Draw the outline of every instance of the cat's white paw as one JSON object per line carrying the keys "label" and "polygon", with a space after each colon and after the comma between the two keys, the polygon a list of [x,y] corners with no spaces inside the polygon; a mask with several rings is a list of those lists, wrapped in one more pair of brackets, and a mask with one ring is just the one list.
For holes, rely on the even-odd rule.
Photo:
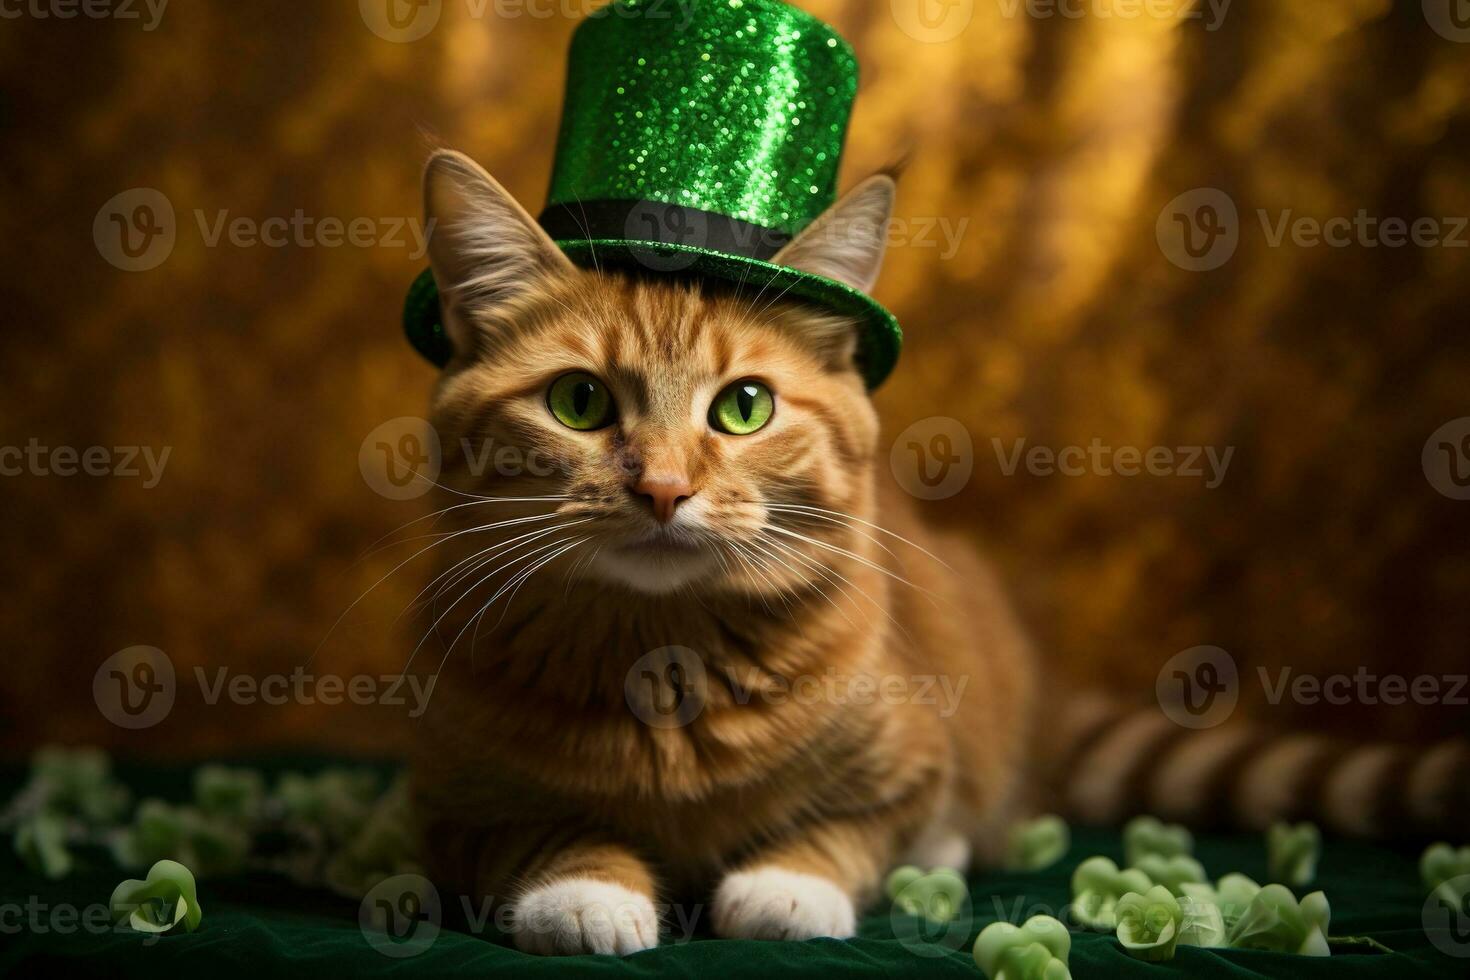
{"label": "cat's white paw", "polygon": [[769,867],[731,874],[724,879],[713,898],[712,925],[718,935],[729,938],[784,940],[803,940],[816,937],[848,938],[855,935],[855,909],[848,895],[830,880],[813,875]]}
{"label": "cat's white paw", "polygon": [[578,878],[552,882],[529,891],[515,903],[512,919],[515,945],[524,952],[545,955],[603,954],[624,956],[656,946],[658,941],[657,911],[648,897],[616,884],[592,879]]}

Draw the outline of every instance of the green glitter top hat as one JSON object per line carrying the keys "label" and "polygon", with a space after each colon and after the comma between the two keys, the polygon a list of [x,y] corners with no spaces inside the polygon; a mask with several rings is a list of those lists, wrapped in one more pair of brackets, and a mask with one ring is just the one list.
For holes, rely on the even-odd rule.
{"label": "green glitter top hat", "polygon": [[[883,382],[897,360],[902,337],[895,317],[863,292],[833,280],[769,262],[780,249],[833,204],[845,133],[857,87],[858,67],[852,48],[825,23],[778,0],[618,0],[589,16],[577,29],[572,42],[564,110],[547,207],[538,220],[571,260],[585,266],[618,266],[725,281],[750,293],[804,300],[852,317],[859,323],[859,364],[870,389]],[[426,270],[413,285],[405,309],[406,330],[416,349],[438,365],[450,357],[432,274]]]}

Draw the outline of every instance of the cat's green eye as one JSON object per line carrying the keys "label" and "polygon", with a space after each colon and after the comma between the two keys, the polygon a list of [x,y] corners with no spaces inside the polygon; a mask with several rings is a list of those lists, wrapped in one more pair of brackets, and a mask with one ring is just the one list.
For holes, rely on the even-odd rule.
{"label": "cat's green eye", "polygon": [[561,376],[552,383],[547,395],[548,408],[559,421],[570,428],[581,431],[589,431],[603,428],[611,422],[613,417],[613,404],[611,395],[606,385],[595,377],[584,372],[575,372]]}
{"label": "cat's green eye", "polygon": [[759,381],[746,379],[733,383],[722,390],[711,405],[709,420],[713,428],[734,435],[749,435],[763,428],[771,418],[774,410],[774,397],[769,388]]}

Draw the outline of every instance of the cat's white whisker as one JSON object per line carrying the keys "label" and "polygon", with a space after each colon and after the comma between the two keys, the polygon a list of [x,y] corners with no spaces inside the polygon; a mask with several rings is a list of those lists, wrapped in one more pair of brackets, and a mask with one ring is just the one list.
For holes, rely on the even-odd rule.
{"label": "cat's white whisker", "polygon": [[757,321],[776,303],[780,301],[800,280],[793,278],[791,282],[778,294],[772,299],[767,302],[754,316]]}
{"label": "cat's white whisker", "polygon": [[759,569],[754,562],[753,557],[740,543],[732,540],[725,543],[732,548],[732,552],[742,564],[752,587],[752,592],[760,599],[768,614],[774,616],[774,612],[771,608],[763,590],[757,573]]}
{"label": "cat's white whisker", "polygon": [[[514,584],[514,588],[502,612],[501,621],[519,589],[535,572],[560,556],[587,540],[587,538],[579,538],[566,545],[566,539],[562,538],[547,547],[555,548],[559,545],[565,545],[514,576],[504,585],[472,615],[448,646],[438,668],[442,670],[445,661],[467,631],[474,625],[475,632],[472,638],[471,648],[472,652],[478,644],[479,624],[484,613]],[[531,555],[522,555],[522,560]]]}
{"label": "cat's white whisker", "polygon": [[866,623],[871,624],[872,620],[862,605],[851,594],[844,585],[849,586],[887,617],[901,631],[908,633],[899,622],[893,617],[884,604],[877,601],[866,590],[834,568],[802,553],[798,549],[769,537],[762,532],[762,537],[771,544],[796,559],[813,568],[840,591],[864,617]]}
{"label": "cat's white whisker", "polygon": [[[478,588],[492,579],[523,561],[556,546],[565,539],[558,539],[547,544],[523,553],[511,560],[498,566],[488,574],[480,578],[474,585],[467,589],[435,619],[424,636],[415,647],[403,669],[405,674],[411,666],[419,651],[431,636],[437,634],[438,628],[452,611]],[[585,522],[579,521],[567,526]]]}
{"label": "cat's white whisker", "polygon": [[[535,573],[556,559],[578,547],[589,539],[585,537],[574,540],[524,571],[515,582],[496,625],[499,626],[521,588]],[[490,604],[494,603],[512,583],[508,583],[490,599]]]}
{"label": "cat's white whisker", "polygon": [[407,541],[418,540],[431,535],[423,535],[391,542],[381,548],[377,547],[400,532],[426,520],[436,520],[446,514],[466,507],[481,506],[490,503],[513,503],[562,502],[569,501],[573,498],[563,495],[550,495],[531,497],[493,497],[465,502],[453,505],[416,518],[383,535],[368,546],[368,550],[354,562],[354,566],[377,552]]}
{"label": "cat's white whisker", "polygon": [[557,515],[554,513],[511,519],[507,521],[463,529],[456,532],[446,532],[440,539],[416,552],[396,565],[387,573],[370,586],[347,606],[334,622],[305,663],[308,668],[336,630],[357,605],[401,569],[429,551],[465,534],[480,533],[530,521],[549,519]]}
{"label": "cat's white whisker", "polygon": [[437,577],[417,595],[405,612],[417,606],[421,606],[424,593],[434,587],[436,583],[447,576],[452,575],[462,566],[473,563],[471,567],[455,576],[452,581],[446,582],[435,594],[430,601],[436,601],[446,592],[488,562],[498,552],[524,540],[533,541],[585,521],[561,522],[551,527],[528,532],[474,553],[458,562],[448,570]]}
{"label": "cat's white whisker", "polygon": [[774,512],[833,523],[845,528],[865,538],[888,554],[906,571],[908,571],[901,557],[875,537],[867,533],[848,520],[826,514],[816,513],[786,505],[773,505],[767,504],[766,509]]}
{"label": "cat's white whisker", "polygon": [[909,539],[875,523],[841,512],[807,505],[785,504],[766,504],[767,509],[800,511],[842,518],[870,528],[908,545],[951,571],[955,569],[937,555]]}
{"label": "cat's white whisker", "polygon": [[[826,591],[819,585],[805,576],[774,552],[762,545],[761,541],[774,546],[781,547],[780,543],[763,535],[759,539],[751,542],[752,546],[758,548],[785,567],[802,582],[816,591],[837,610],[850,627],[856,628],[856,625],[846,613]],[[799,558],[803,557],[796,554],[793,549],[781,548]],[[822,575],[822,570],[818,568],[818,573]]]}
{"label": "cat's white whisker", "polygon": [[574,578],[586,566],[596,559],[596,554],[600,551],[600,547],[590,552],[585,553],[569,566],[564,577],[564,589],[563,598],[569,597]]}
{"label": "cat's white whisker", "polygon": [[813,537],[773,524],[767,525],[771,531],[792,537],[843,556],[859,563],[923,594],[933,597],[933,592],[866,558],[851,551]]}
{"label": "cat's white whisker", "polygon": [[490,550],[501,552],[497,554],[482,552],[474,567],[459,575],[454,583],[441,589],[431,600],[436,610],[439,601],[452,586],[476,574],[495,559],[510,559],[477,580],[475,584],[461,594],[457,602],[503,571],[507,571],[520,561],[555,546],[556,540],[527,552],[522,550],[544,537],[586,522],[586,520],[566,523],[537,533],[532,536],[520,536],[525,539],[508,548],[502,545]]}

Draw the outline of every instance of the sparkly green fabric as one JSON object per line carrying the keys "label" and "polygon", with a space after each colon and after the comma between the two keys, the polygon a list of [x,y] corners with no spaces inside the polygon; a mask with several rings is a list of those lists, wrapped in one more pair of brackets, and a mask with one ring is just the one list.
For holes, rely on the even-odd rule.
{"label": "sparkly green fabric", "polygon": [[[902,344],[896,317],[864,293],[824,277],[721,250],[700,234],[696,217],[693,237],[665,238],[641,202],[678,206],[795,236],[834,203],[843,144],[859,80],[853,49],[827,25],[780,0],[618,0],[589,16],[575,33],[571,49],[565,103],[548,204],[576,211],[598,201],[628,205],[626,222],[617,211],[618,239],[604,232],[579,239],[558,238],[557,244],[578,264],[722,280],[746,293],[804,301],[853,317],[858,329],[858,366],[869,389],[877,387],[893,369]],[[430,272],[416,280],[404,309],[405,328],[412,345],[434,364],[445,365],[453,352],[441,324],[437,289]]]}
{"label": "sparkly green fabric", "polygon": [[[969,878],[970,905],[949,925],[928,927],[879,903],[862,910],[855,939],[790,942],[715,939],[711,936],[708,898],[694,895],[664,915],[661,946],[630,956],[538,957],[518,952],[476,902],[443,888],[437,925],[426,915],[396,939],[406,945],[397,951],[370,943],[362,924],[371,911],[355,901],[267,874],[200,879],[197,893],[204,914],[198,930],[154,938],[104,925],[107,899],[123,874],[100,859],[57,882],[24,869],[8,846],[0,847],[0,977],[270,980],[350,978],[466,978],[634,980],[756,977],[765,980],[864,978],[880,980],[984,980],[969,952],[980,930],[993,921],[1020,922],[1034,914],[1063,915],[1070,896],[1069,879],[1081,859],[1098,853],[1121,862],[1124,848],[1117,832],[1077,827],[1068,857],[1043,872],[981,872]],[[1128,956],[1111,933],[1073,931],[1070,970],[1080,980],[1391,980],[1465,977],[1470,943],[1444,929],[1427,933],[1423,919],[1425,896],[1416,867],[1418,850],[1342,840],[1326,842],[1317,884],[1331,900],[1333,935],[1371,937],[1394,951],[1388,954],[1363,944],[1336,944],[1329,958],[1243,950],[1182,947],[1170,963],[1147,963]],[[1195,852],[1214,876],[1233,869],[1265,881],[1265,855],[1259,834],[1198,835]],[[121,767],[121,779],[141,797],[187,799],[192,789],[189,767]],[[289,758],[263,762],[272,779],[285,769],[313,772],[338,760]],[[0,766],[0,801],[19,790],[24,773]],[[85,926],[101,910],[103,928]]]}
{"label": "sparkly green fabric", "polygon": [[548,205],[594,200],[643,200],[694,207],[795,234],[834,202],[842,148],[858,80],[857,60],[848,44],[819,19],[776,0],[620,0],[589,17],[576,31],[571,49],[566,100]]}

